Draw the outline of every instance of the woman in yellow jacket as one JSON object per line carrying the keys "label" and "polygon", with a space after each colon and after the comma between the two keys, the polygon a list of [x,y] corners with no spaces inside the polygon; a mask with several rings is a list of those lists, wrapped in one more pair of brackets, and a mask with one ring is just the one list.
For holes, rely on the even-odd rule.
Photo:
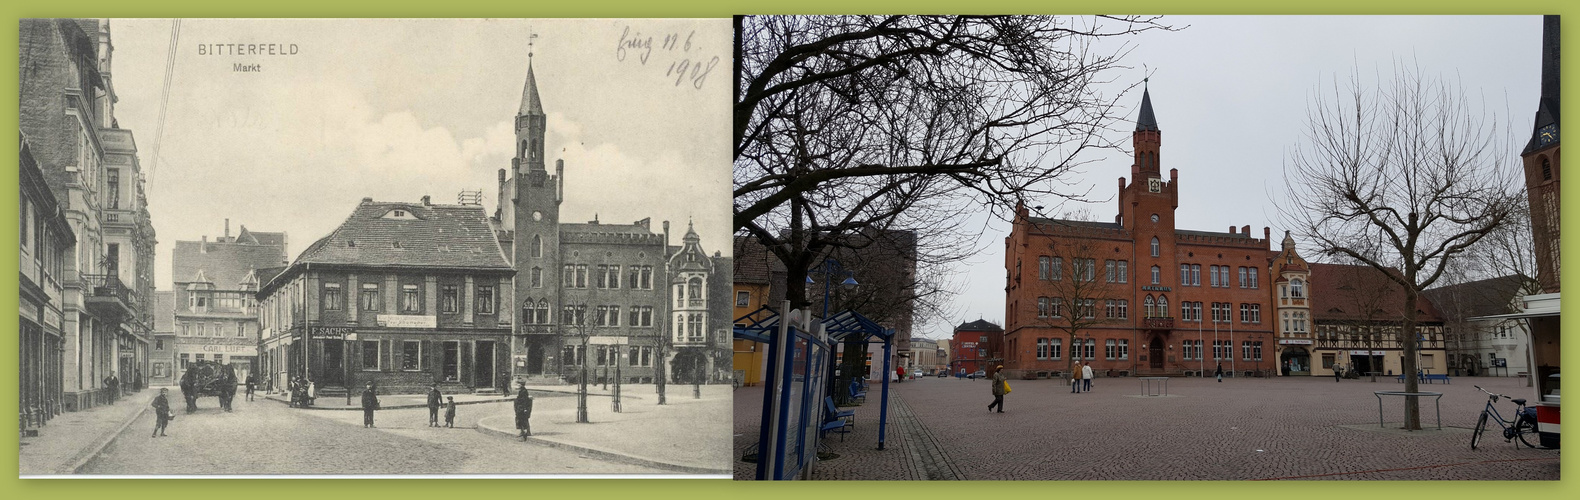
{"label": "woman in yellow jacket", "polygon": [[1006,378],[1003,372],[1003,366],[999,365],[994,372],[992,379],[992,393],[994,397],[993,402],[988,405],[988,409],[991,413],[997,407],[997,412],[1002,413],[1004,408],[1003,398],[1009,391]]}

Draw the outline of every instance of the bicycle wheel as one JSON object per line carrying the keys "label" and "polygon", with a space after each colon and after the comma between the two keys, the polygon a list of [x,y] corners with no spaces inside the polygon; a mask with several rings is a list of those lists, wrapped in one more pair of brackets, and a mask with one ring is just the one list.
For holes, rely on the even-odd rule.
{"label": "bicycle wheel", "polygon": [[1525,421],[1516,427],[1515,433],[1521,443],[1524,443],[1527,447],[1535,449],[1542,448],[1539,435],[1535,425],[1528,421]]}
{"label": "bicycle wheel", "polygon": [[1479,415],[1478,420],[1473,430],[1471,441],[1471,449],[1476,449],[1486,427],[1488,416],[1485,411]]}

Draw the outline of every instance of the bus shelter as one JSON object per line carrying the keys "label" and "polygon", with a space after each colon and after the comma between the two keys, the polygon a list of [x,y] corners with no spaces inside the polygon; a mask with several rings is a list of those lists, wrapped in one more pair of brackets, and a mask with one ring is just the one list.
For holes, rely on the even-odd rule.
{"label": "bus shelter", "polygon": [[[767,374],[758,442],[758,458],[756,478],[760,480],[779,480],[809,477],[816,454],[824,410],[822,402],[835,364],[834,350],[844,341],[877,339],[884,342],[884,371],[888,372],[894,332],[853,311],[845,311],[818,322],[808,311],[792,310],[784,315],[765,307],[736,320],[733,338],[767,344]],[[886,432],[889,380],[883,376],[879,423],[879,449],[883,449]],[[781,310],[789,310],[787,301]]]}

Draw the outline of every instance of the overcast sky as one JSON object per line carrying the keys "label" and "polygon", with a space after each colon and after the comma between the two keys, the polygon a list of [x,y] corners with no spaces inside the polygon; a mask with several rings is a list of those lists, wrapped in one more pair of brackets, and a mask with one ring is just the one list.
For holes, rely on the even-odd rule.
{"label": "overcast sky", "polygon": [[[1230,226],[1252,226],[1252,234],[1260,238],[1263,226],[1272,228],[1275,246],[1286,228],[1279,224],[1275,204],[1283,198],[1282,170],[1288,153],[1300,142],[1311,97],[1324,83],[1331,95],[1333,79],[1359,74],[1367,83],[1392,76],[1396,64],[1418,65],[1424,74],[1458,79],[1474,103],[1485,102],[1488,112],[1500,121],[1511,119],[1518,147],[1529,137],[1540,86],[1541,16],[1169,16],[1164,22],[1189,28],[1176,32],[1154,32],[1128,39],[1134,49],[1124,61],[1136,69],[1121,75],[1122,84],[1134,83],[1149,73],[1152,104],[1162,133],[1161,170],[1178,169],[1180,199],[1176,217],[1178,229],[1226,232]],[[964,292],[953,304],[960,317],[948,322],[933,322],[913,334],[938,339],[947,338],[958,323],[984,318],[1003,326],[1005,293],[1004,242],[1010,224],[983,216],[987,229],[979,243],[985,251],[961,266]],[[1117,213],[1117,177],[1129,177],[1130,158],[1114,154],[1089,166],[1077,179],[1103,202],[1088,206],[1095,219],[1109,222]],[[1125,96],[1130,110],[1118,136],[1127,144],[1142,94]],[[1044,202],[1051,217],[1080,207],[1073,205],[1054,208],[1055,199]],[[1511,165],[1519,161],[1517,149],[1509,154]]]}
{"label": "overcast sky", "polygon": [[[730,25],[728,20],[181,20],[159,157],[155,159],[156,132],[172,28],[171,20],[111,20],[119,126],[134,130],[147,180],[148,203],[159,241],[155,286],[169,290],[173,242],[221,236],[228,217],[234,235],[243,224],[253,231],[288,232],[291,258],[342,223],[362,198],[414,202],[429,194],[435,203],[454,204],[461,190],[482,190],[489,213],[497,207],[497,170],[511,166],[515,120],[528,67],[529,33],[536,33],[532,64],[548,123],[545,152],[551,173],[554,159],[565,159],[566,186],[561,221],[625,223],[652,216],[655,232],[663,220],[672,221],[677,246],[688,220],[694,220],[705,251],[730,253]],[[236,54],[234,49],[213,44],[272,44],[287,55]],[[699,63],[702,69],[677,77],[676,66]],[[259,71],[235,71],[237,65],[258,64]],[[665,35],[676,36],[671,48],[664,45]],[[622,40],[638,42],[622,52]]]}

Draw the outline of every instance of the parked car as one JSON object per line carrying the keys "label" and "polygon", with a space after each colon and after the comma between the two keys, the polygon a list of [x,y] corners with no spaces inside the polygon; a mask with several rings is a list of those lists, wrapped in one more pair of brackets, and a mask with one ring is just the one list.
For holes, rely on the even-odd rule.
{"label": "parked car", "polygon": [[986,374],[985,370],[978,370],[973,374],[973,378],[985,378]]}
{"label": "parked car", "polygon": [[946,378],[948,377],[948,373],[949,372],[940,370],[937,374],[938,379],[939,378]]}

